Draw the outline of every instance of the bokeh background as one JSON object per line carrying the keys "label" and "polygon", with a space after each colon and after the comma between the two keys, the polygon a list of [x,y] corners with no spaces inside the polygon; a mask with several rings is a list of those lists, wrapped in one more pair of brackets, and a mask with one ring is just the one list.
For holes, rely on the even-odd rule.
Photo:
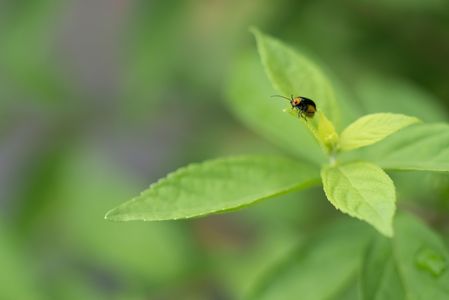
{"label": "bokeh background", "polygon": [[[415,111],[427,121],[446,121],[449,104],[449,4],[446,0],[310,1],[251,1],[223,0],[201,1],[102,0],[0,0],[0,299],[238,299],[245,295],[270,266],[309,235],[341,215],[326,201],[320,188],[266,201],[238,212],[185,221],[145,223],[138,222],[114,223],[103,220],[106,211],[138,194],[158,178],[183,165],[225,155],[248,153],[279,153],[283,152],[248,129],[233,116],[226,101],[227,83],[233,77],[232,64],[243,53],[256,53],[254,40],[247,30],[252,24],[319,59],[346,87],[353,98],[383,99],[382,106],[371,110],[389,111],[385,100],[401,97],[411,101],[407,111]],[[419,180],[412,174],[400,177],[407,184],[397,189],[404,203],[447,232],[447,222],[440,217],[449,211],[449,186],[447,178],[422,175]],[[434,187],[430,196],[425,189],[410,191],[405,187],[411,180]]]}

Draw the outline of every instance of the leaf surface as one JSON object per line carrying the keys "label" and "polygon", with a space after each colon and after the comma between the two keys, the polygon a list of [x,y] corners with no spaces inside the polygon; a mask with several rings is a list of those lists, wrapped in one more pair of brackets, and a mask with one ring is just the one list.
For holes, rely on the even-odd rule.
{"label": "leaf surface", "polygon": [[273,85],[273,87],[285,96],[290,97],[290,95],[297,96],[304,96],[313,100],[317,104],[317,109],[323,111],[333,122],[337,121],[339,114],[335,94],[330,82],[317,65],[309,59],[280,41],[263,33],[256,29],[252,30],[256,38],[259,53],[266,72]]}
{"label": "leaf surface", "polygon": [[356,162],[324,168],[321,173],[324,190],[328,199],[335,207],[343,212],[367,222],[374,226],[378,231],[387,236],[393,236],[392,222],[395,211],[395,204],[396,198],[394,185],[392,181],[386,173],[382,169],[375,165],[367,162]]}
{"label": "leaf surface", "polygon": [[235,209],[263,199],[306,187],[319,182],[318,169],[311,165],[281,157],[271,156],[243,156],[207,161],[200,164],[193,164],[175,171],[151,186],[139,196],[127,202],[108,212],[106,219],[123,221],[134,220],[143,220],[150,221],[188,218]]}
{"label": "leaf surface", "polygon": [[342,150],[350,150],[362,147],[376,143],[403,128],[418,122],[420,121],[416,118],[399,114],[385,113],[378,113],[366,115],[358,119],[342,131],[340,142],[340,146]]}
{"label": "leaf surface", "polygon": [[255,54],[246,54],[239,58],[234,65],[232,69],[232,74],[227,89],[227,102],[232,112],[246,125],[265,138],[296,156],[317,164],[321,164],[325,159],[324,155],[312,134],[302,122],[301,120],[294,118],[283,112],[287,105],[280,99],[270,98],[270,96],[276,93],[265,74],[258,58]]}

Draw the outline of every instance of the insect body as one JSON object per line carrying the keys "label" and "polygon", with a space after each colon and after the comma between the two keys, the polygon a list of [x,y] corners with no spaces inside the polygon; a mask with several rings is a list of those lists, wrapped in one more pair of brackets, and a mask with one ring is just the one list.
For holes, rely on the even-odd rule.
{"label": "insect body", "polygon": [[293,109],[296,109],[298,112],[298,117],[301,117],[307,120],[306,117],[311,118],[313,117],[316,111],[316,106],[313,100],[310,99],[305,97],[300,96],[288,98],[288,97],[278,95],[274,95],[272,96],[284,98],[289,101]]}

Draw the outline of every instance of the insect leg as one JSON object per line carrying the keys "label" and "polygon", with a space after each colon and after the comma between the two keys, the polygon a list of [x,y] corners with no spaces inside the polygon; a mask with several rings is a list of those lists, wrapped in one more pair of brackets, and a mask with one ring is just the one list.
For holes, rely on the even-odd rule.
{"label": "insect leg", "polygon": [[303,118],[307,123],[307,119],[306,116],[304,112],[300,110],[298,110],[298,117],[301,118]]}

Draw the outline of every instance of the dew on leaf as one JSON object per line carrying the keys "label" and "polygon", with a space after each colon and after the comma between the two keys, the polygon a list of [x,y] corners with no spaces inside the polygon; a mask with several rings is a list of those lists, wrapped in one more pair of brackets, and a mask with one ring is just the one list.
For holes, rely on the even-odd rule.
{"label": "dew on leaf", "polygon": [[436,276],[440,276],[444,272],[447,267],[447,262],[444,256],[438,252],[432,249],[427,247],[423,247],[416,253],[415,258],[415,263],[417,267],[431,273],[432,275]]}

